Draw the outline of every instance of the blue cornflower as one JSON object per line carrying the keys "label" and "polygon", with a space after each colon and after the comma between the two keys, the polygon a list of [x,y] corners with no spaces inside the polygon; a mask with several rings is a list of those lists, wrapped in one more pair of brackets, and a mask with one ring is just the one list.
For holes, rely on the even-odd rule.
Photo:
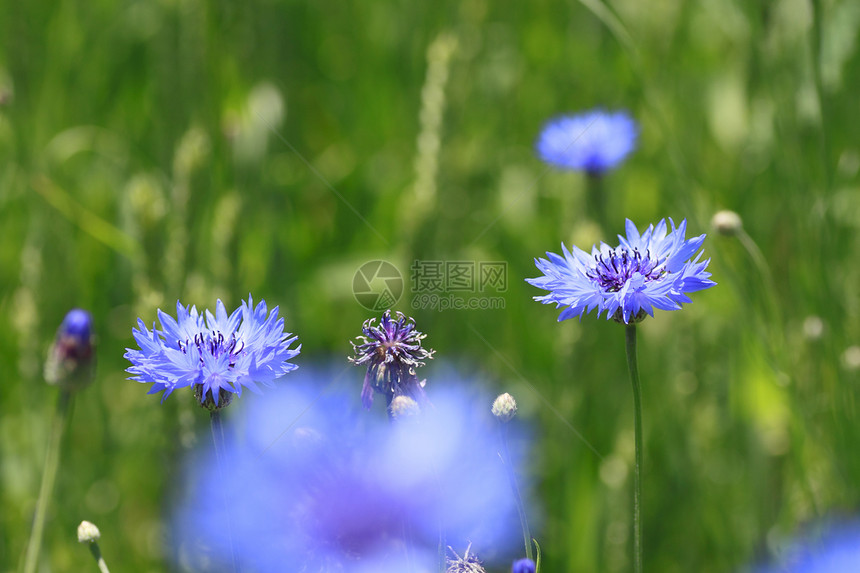
{"label": "blue cornflower", "polygon": [[[437,571],[440,528],[447,542],[459,547],[472,540],[478,548],[513,546],[519,535],[517,515],[503,467],[499,460],[495,420],[486,409],[486,396],[476,393],[474,385],[439,375],[437,380],[448,388],[433,395],[434,406],[410,417],[410,423],[392,424],[383,419],[363,415],[361,407],[348,394],[322,389],[336,382],[339,369],[314,370],[303,367],[290,382],[266,394],[265,400],[250,399],[240,413],[225,424],[225,446],[219,453],[208,448],[190,457],[175,513],[170,538],[185,565],[197,570],[194,561],[229,564],[231,544],[240,570],[264,571],[339,571],[345,573],[401,573],[405,571]],[[224,504],[224,492],[242,491]]]}
{"label": "blue cornflower", "polygon": [[571,252],[562,244],[563,256],[548,252],[549,259],[535,258],[535,265],[545,275],[525,281],[550,293],[534,299],[545,304],[555,303],[557,308],[568,307],[559,315],[559,321],[586,314],[596,308],[598,317],[605,311],[607,317],[628,324],[643,320],[646,314],[652,316],[654,308],[665,310],[679,310],[682,304],[692,302],[686,294],[716,286],[706,269],[710,260],[700,261],[701,252],[694,256],[704,242],[705,234],[685,240],[686,220],[676,229],[673,221],[669,219],[672,228],[669,233],[664,219],[655,227],[651,225],[640,235],[635,225],[628,219],[626,223],[627,238],[619,235],[620,247],[611,247],[603,243],[593,247],[590,255],[574,246]]}
{"label": "blue cornflower", "polygon": [[158,309],[161,329],[148,330],[142,320],[138,319],[138,328],[132,332],[141,350],[127,349],[125,356],[133,365],[127,370],[135,381],[154,384],[148,393],[164,391],[162,401],[178,388],[191,386],[202,406],[212,410],[224,407],[232,400],[232,394],[241,395],[243,386],[258,392],[257,383],[270,386],[274,380],[297,368],[287,361],[299,354],[301,345],[292,350],[289,346],[298,338],[284,331],[284,320],[278,317],[278,306],[268,314],[265,300],[254,306],[250,295],[248,300],[228,316],[223,303],[217,300],[215,316],[207,310],[201,316],[195,306],[185,307],[177,301],[177,319]]}
{"label": "blue cornflower", "polygon": [[526,558],[522,558],[514,562],[511,569],[512,573],[535,573],[536,569],[536,563],[530,559]]}
{"label": "blue cornflower", "polygon": [[788,549],[776,567],[758,570],[762,573],[855,573],[860,570],[860,523],[856,522],[848,524],[832,524],[825,526],[824,531],[799,542]]}
{"label": "blue cornflower", "polygon": [[51,347],[45,364],[44,373],[46,381],[50,384],[58,385],[69,390],[74,390],[86,385],[92,380],[94,364],[94,348],[93,319],[90,313],[81,309],[73,309],[67,313],[57,331],[55,340]]}
{"label": "blue cornflower", "polygon": [[590,175],[598,176],[617,165],[634,149],[638,133],[637,123],[625,112],[608,113],[599,108],[582,114],[555,118],[548,122],[541,133],[536,144],[537,152],[543,161],[560,168],[584,171]]}
{"label": "blue cornflower", "polygon": [[408,396],[420,403],[426,401],[423,385],[417,378],[416,368],[425,364],[423,360],[433,358],[434,350],[422,348],[422,342],[426,335],[415,329],[415,320],[400,312],[396,312],[397,320],[391,319],[391,310],[386,310],[383,314],[379,325],[375,325],[375,318],[368,319],[363,324],[362,329],[363,335],[357,337],[359,344],[351,342],[355,356],[347,358],[356,366],[366,365],[367,369],[361,394],[362,404],[370,409],[375,392],[385,395],[389,407],[394,397],[402,395]]}

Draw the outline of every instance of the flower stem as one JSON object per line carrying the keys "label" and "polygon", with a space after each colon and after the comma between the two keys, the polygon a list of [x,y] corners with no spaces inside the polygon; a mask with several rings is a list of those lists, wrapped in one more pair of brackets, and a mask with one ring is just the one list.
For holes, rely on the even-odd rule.
{"label": "flower stem", "polygon": [[642,573],[641,511],[641,478],[642,456],[641,397],[641,391],[638,368],[636,342],[636,324],[627,324],[626,329],[626,351],[628,367],[633,391],[634,403],[635,462],[634,467],[634,510],[633,515],[634,573]]}
{"label": "flower stem", "polygon": [[595,221],[602,230],[608,227],[606,207],[606,199],[602,176],[595,174],[587,174],[586,179],[586,186],[587,190],[586,203],[587,211],[591,220]]}
{"label": "flower stem", "polygon": [[507,436],[508,432],[508,423],[500,423],[500,429],[502,449],[501,457],[506,470],[521,523],[524,541],[525,551],[526,557],[533,560],[532,545],[532,539],[524,506],[517,482],[509,449]]}
{"label": "flower stem", "polygon": [[97,542],[93,541],[94,542],[89,543],[91,552],[93,556],[96,560],[98,566],[101,573],[110,573],[105,561],[101,554],[99,547]]}
{"label": "flower stem", "polygon": [[[225,481],[224,469],[225,459],[225,442],[222,422],[219,410],[212,410],[210,413],[211,430],[216,456],[217,463],[221,481]],[[232,520],[229,516],[229,504],[224,493],[224,507],[228,513],[227,528],[232,566],[233,572],[238,572],[239,570],[237,565],[232,536]]]}
{"label": "flower stem", "polygon": [[37,502],[35,516],[25,558],[24,573],[34,573],[37,565],[43,535],[48,503],[52,492],[59,464],[61,443],[68,415],[71,398],[71,393],[67,390],[61,390],[58,398],[56,410],[53,419],[39,495]]}

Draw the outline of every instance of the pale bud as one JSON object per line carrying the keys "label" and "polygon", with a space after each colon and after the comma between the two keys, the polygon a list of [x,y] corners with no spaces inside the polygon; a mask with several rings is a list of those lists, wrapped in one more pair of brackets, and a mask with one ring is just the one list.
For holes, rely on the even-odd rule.
{"label": "pale bud", "polygon": [[87,521],[82,521],[78,527],[77,531],[78,541],[81,543],[92,543],[97,541],[100,537],[100,531],[96,525]]}
{"label": "pale bud", "polygon": [[494,400],[492,407],[492,414],[502,422],[508,422],[516,415],[517,409],[517,404],[514,398],[508,393],[503,393]]}

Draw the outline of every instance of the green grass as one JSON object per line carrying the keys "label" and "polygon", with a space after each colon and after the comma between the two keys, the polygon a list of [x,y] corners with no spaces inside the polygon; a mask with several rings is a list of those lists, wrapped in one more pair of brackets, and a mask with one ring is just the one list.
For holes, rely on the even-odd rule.
{"label": "green grass", "polygon": [[[29,533],[56,392],[41,380],[41,363],[65,311],[76,305],[93,311],[99,336],[97,381],[75,397],[43,547],[42,571],[79,571],[94,566],[74,536],[82,518],[100,526],[104,559],[117,571],[169,571],[165,539],[172,489],[183,454],[208,436],[206,416],[178,395],[163,403],[126,378],[123,355],[138,315],[151,324],[157,308],[172,309],[177,299],[209,308],[219,296],[232,308],[250,293],[278,306],[304,347],[299,361],[342,360],[367,313],[351,297],[351,275],[367,259],[390,259],[406,274],[413,259],[508,261],[505,310],[410,311],[408,295],[395,307],[413,314],[440,358],[495,381],[499,390],[512,392],[538,437],[529,467],[537,487],[535,527],[545,571],[608,572],[630,570],[633,440],[632,398],[625,368],[623,327],[590,317],[558,324],[554,310],[530,301],[539,292],[521,279],[537,275],[532,259],[564,242],[583,245],[621,233],[625,216],[642,226],[666,216],[689,220],[691,234],[710,233],[704,245],[718,287],[695,295],[693,305],[643,322],[639,335],[645,438],[643,517],[645,570],[665,573],[742,571],[808,522],[856,511],[860,502],[858,368],[845,363],[845,350],[860,341],[860,151],[855,120],[860,64],[856,46],[860,12],[849,0],[826,2],[614,2],[619,27],[610,28],[577,2],[223,2],[196,0],[85,3],[0,0],[0,322],[0,359],[7,369],[0,387],[0,569],[18,570]],[[586,218],[583,177],[551,171],[535,158],[531,147],[544,120],[555,114],[598,106],[629,109],[642,125],[639,150],[604,182],[613,225],[600,234]],[[444,33],[457,43],[448,63],[434,194],[416,206],[416,160],[428,46]],[[767,267],[758,266],[748,244],[710,232],[709,218],[723,207],[737,211]],[[804,335],[804,322],[814,315],[824,324],[820,337]],[[603,457],[580,442],[565,423],[573,425]]]}

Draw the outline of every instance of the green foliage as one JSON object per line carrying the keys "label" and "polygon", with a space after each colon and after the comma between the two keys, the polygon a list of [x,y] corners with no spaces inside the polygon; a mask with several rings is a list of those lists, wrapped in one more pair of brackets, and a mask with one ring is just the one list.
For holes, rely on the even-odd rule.
{"label": "green foliage", "polygon": [[[715,0],[704,2],[618,0],[595,16],[596,1],[312,2],[175,0],[81,3],[0,1],[0,358],[7,368],[0,389],[0,570],[17,570],[28,538],[56,391],[41,380],[41,364],[64,312],[77,305],[93,312],[99,337],[97,380],[75,397],[43,544],[43,571],[79,571],[91,566],[74,533],[82,518],[99,525],[104,559],[118,571],[171,570],[165,543],[171,498],[185,452],[207,436],[205,413],[177,394],[163,404],[125,377],[123,355],[138,315],[151,324],[157,308],[173,309],[176,300],[211,308],[220,296],[230,309],[250,293],[277,306],[304,346],[301,361],[344,358],[367,313],[351,296],[352,275],[365,260],[390,259],[407,277],[412,260],[508,261],[504,310],[411,311],[409,287],[396,308],[412,313],[438,356],[495,381],[498,391],[516,395],[520,419],[535,423],[537,440],[529,465],[538,488],[533,517],[546,571],[624,571],[630,568],[633,441],[632,399],[625,368],[623,327],[593,317],[556,324],[556,312],[529,299],[539,293],[521,279],[538,275],[531,260],[563,242],[583,245],[622,232],[625,216],[644,226],[666,216],[690,221],[690,234],[710,233],[704,245],[717,287],[694,296],[694,305],[644,321],[639,336],[645,436],[643,519],[645,570],[665,572],[731,572],[765,555],[802,524],[830,515],[856,512],[860,503],[860,426],[857,415],[860,322],[860,158],[855,121],[860,74],[857,34],[860,12],[850,0],[820,2]],[[642,125],[639,150],[604,182],[613,226],[602,231],[587,219],[583,177],[548,170],[530,148],[543,122],[554,114],[596,107],[629,109]],[[725,238],[709,231],[709,219],[720,208],[740,213],[746,234]],[[428,47],[440,37],[446,45],[427,60]],[[599,456],[577,438],[570,424],[592,444]],[[443,76],[427,73],[441,57]],[[418,136],[438,140],[438,152]]]}

